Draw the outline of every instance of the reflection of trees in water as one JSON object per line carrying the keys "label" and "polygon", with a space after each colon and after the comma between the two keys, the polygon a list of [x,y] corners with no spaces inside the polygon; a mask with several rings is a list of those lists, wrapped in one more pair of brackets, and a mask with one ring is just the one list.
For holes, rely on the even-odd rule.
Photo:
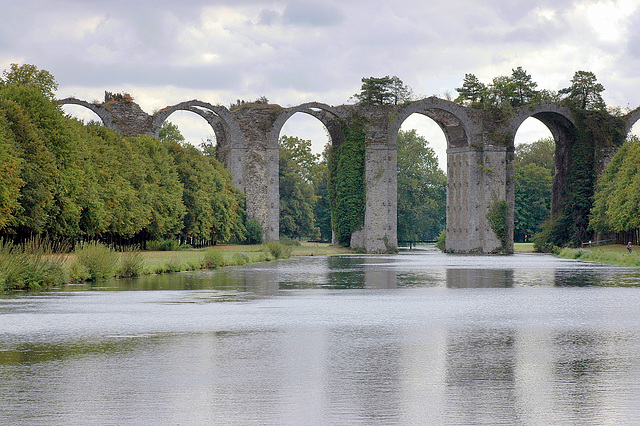
{"label": "reflection of trees in water", "polygon": [[574,287],[595,286],[602,285],[602,272],[593,270],[574,270],[576,269],[570,271],[556,270],[554,278],[555,287]]}
{"label": "reflection of trees in water", "polygon": [[[399,364],[402,356],[402,336],[389,329],[355,329],[336,328],[330,334],[329,343],[328,364],[330,368],[326,379],[328,396],[331,400],[331,407],[346,407],[343,411],[351,413],[356,423],[371,424],[397,424],[400,420],[402,372]],[[375,333],[374,340],[371,333]]]}
{"label": "reflection of trees in water", "polygon": [[514,286],[514,271],[501,269],[447,269],[446,273],[447,287],[450,288],[509,288]]}
{"label": "reflection of trees in water", "polygon": [[554,360],[554,369],[557,380],[558,402],[558,409],[572,413],[578,424],[584,424],[606,415],[612,396],[598,391],[598,389],[623,388],[635,366],[625,351],[629,350],[628,346],[631,342],[629,337],[619,333],[601,332],[590,330],[570,331],[558,333],[554,340],[554,348],[556,356]]}
{"label": "reflection of trees in water", "polygon": [[447,339],[447,354],[446,377],[448,409],[455,413],[454,422],[464,424],[487,423],[492,424],[509,423],[518,418],[515,387],[515,370],[516,358],[514,330],[473,328],[460,333],[450,332]]}

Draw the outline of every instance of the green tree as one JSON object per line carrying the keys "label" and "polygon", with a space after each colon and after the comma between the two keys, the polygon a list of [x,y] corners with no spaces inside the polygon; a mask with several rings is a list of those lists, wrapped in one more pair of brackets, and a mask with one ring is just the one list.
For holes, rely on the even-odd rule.
{"label": "green tree", "polygon": [[394,105],[411,100],[412,90],[407,86],[396,76],[391,77],[387,76],[383,77],[376,77],[362,78],[361,92],[352,95],[358,105]]}
{"label": "green tree", "polygon": [[520,144],[515,147],[515,176],[514,241],[524,243],[526,235],[529,239],[536,233],[541,231],[542,222],[549,218],[551,206],[553,178],[555,167],[555,142],[553,138],[544,138],[529,144]]}
{"label": "green tree", "polygon": [[0,78],[0,86],[13,85],[34,87],[51,99],[55,97],[54,92],[58,89],[58,85],[54,77],[47,70],[39,70],[36,66],[28,64],[19,65],[15,63],[11,63],[9,70],[3,70],[3,78]]}
{"label": "green tree", "polygon": [[518,144],[515,148],[515,161],[516,167],[521,167],[530,164],[535,164],[548,170],[552,176],[555,168],[555,141],[552,137],[548,137],[529,143]]}
{"label": "green tree", "polygon": [[539,95],[536,89],[537,85],[532,79],[532,77],[520,66],[512,70],[511,80],[513,85],[513,94],[511,102],[513,106],[522,106],[533,102]]}
{"label": "green tree", "polygon": [[280,192],[280,233],[291,238],[319,238],[320,232],[315,224],[314,209],[316,202],[315,190],[313,182],[317,178],[318,170],[318,155],[311,153],[311,142],[294,137],[283,136],[280,140],[280,158],[279,162]]}
{"label": "green tree", "polygon": [[514,238],[516,242],[525,242],[525,236],[530,238],[536,233],[542,230],[541,226],[544,221],[549,218],[551,207],[551,201],[553,177],[549,172],[549,170],[534,163],[530,163],[522,166],[516,166],[515,179],[515,209],[514,213],[515,223]]}
{"label": "green tree", "polygon": [[403,241],[414,241],[435,240],[445,227],[446,215],[446,175],[438,166],[437,157],[425,138],[417,134],[415,129],[408,131],[400,131],[397,138],[398,166],[398,202],[397,206],[398,240]]}
{"label": "green tree", "polygon": [[606,105],[601,95],[604,90],[604,86],[597,82],[597,78],[593,72],[583,71],[576,71],[571,81],[570,87],[559,90],[559,95],[564,95],[564,99],[568,104],[577,108],[588,110],[606,110]]}
{"label": "green tree", "polygon": [[132,184],[138,192],[140,201],[146,210],[146,223],[143,230],[153,238],[162,238],[178,234],[181,230],[183,225],[183,218],[186,213],[185,207],[182,201],[184,188],[179,179],[175,164],[166,147],[158,139],[144,135],[126,139],[132,146],[138,169],[137,173],[132,180]]}
{"label": "green tree", "polygon": [[243,221],[244,211],[242,207],[243,201],[242,195],[233,185],[231,176],[217,159],[207,156],[196,148],[184,142],[184,138],[177,127],[171,123],[165,122],[159,134],[160,139],[172,155],[180,181],[184,188],[183,197],[183,203],[186,209],[181,233],[185,238],[218,242],[225,242],[231,239],[243,240],[245,232]]}
{"label": "green tree", "polygon": [[595,195],[594,205],[591,211],[590,225],[592,229],[602,232],[614,231],[619,232],[640,229],[640,170],[640,139],[635,136],[630,136],[627,141],[617,152],[599,179]]}
{"label": "green tree", "polygon": [[484,101],[488,94],[486,85],[481,82],[474,74],[465,74],[462,87],[454,89],[458,92],[458,96],[454,101],[464,105],[468,105],[474,107],[480,107],[483,105]]}
{"label": "green tree", "polygon": [[20,189],[24,183],[20,177],[23,161],[19,156],[13,141],[12,134],[7,120],[0,109],[0,231],[15,219],[15,215],[19,205],[19,201]]}
{"label": "green tree", "polygon": [[320,180],[315,183],[316,204],[314,210],[315,222],[320,231],[320,238],[324,241],[332,241],[331,211],[331,207],[328,190],[328,169],[326,157],[320,165],[321,169],[320,176]]}

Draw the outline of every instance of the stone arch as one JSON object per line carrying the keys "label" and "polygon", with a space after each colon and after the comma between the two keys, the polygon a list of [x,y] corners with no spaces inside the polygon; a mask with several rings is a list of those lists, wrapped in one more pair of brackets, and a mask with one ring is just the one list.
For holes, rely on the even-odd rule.
{"label": "stone arch", "polygon": [[310,102],[295,107],[289,108],[279,115],[275,121],[268,137],[268,148],[277,149],[279,136],[282,128],[288,119],[298,112],[307,114],[316,118],[323,124],[329,133],[331,139],[334,144],[338,143],[343,139],[343,134],[338,120],[346,118],[343,112],[338,109],[322,103]]}
{"label": "stone arch", "polygon": [[173,113],[180,110],[189,111],[199,115],[206,120],[213,130],[216,137],[218,159],[224,163],[231,172],[234,178],[234,182],[238,187],[243,188],[243,174],[242,153],[245,147],[245,141],[243,137],[238,124],[231,113],[223,106],[218,106],[205,102],[197,100],[191,100],[179,103],[172,106],[168,106],[155,113],[152,120],[152,131],[154,136],[158,135],[162,125],[168,118]]}
{"label": "stone arch", "polygon": [[625,121],[625,133],[627,136],[635,124],[639,121],[640,121],[640,107],[639,107],[629,113],[624,117]]}
{"label": "stone arch", "polygon": [[565,142],[567,137],[572,134],[575,128],[575,120],[570,109],[562,104],[548,102],[530,106],[524,107],[517,109],[511,121],[509,129],[513,137],[522,123],[528,118],[535,118],[542,122],[551,132],[557,144]]}
{"label": "stone arch", "polygon": [[108,128],[113,130],[117,130],[116,123],[112,114],[102,105],[98,105],[81,100],[71,97],[63,99],[57,101],[59,105],[79,105],[84,107],[90,110],[96,114],[101,120],[104,126]]}
{"label": "stone arch", "polygon": [[152,124],[153,134],[157,136],[164,121],[173,113],[179,110],[189,111],[198,114],[208,122],[215,134],[219,144],[236,148],[244,148],[244,142],[237,124],[231,113],[223,106],[216,106],[209,103],[197,100],[190,100],[171,106],[167,106],[154,114]]}
{"label": "stone arch", "polygon": [[[555,171],[553,183],[552,208],[552,214],[557,212],[561,204],[562,191],[568,172],[567,168],[570,154],[569,148],[575,140],[576,134],[576,130],[575,119],[569,107],[556,103],[542,103],[536,105],[519,108],[512,119],[509,130],[510,134],[510,148],[513,148],[513,142],[515,134],[520,126],[527,118],[532,117],[541,121],[551,132],[556,143],[555,164]],[[510,164],[509,171],[509,191],[514,193],[514,181],[512,177],[514,174],[514,166]]]}
{"label": "stone arch", "polygon": [[395,147],[398,132],[404,121],[411,115],[415,113],[424,115],[435,121],[444,132],[447,142],[447,147],[464,147],[469,145],[469,135],[474,132],[475,126],[464,108],[452,102],[434,97],[430,97],[425,99],[408,104],[400,109],[390,125],[389,138],[388,144]]}

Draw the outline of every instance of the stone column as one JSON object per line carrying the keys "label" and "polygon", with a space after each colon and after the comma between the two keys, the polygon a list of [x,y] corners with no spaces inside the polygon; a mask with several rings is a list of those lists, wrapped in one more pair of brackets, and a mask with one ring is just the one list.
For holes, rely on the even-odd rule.
{"label": "stone column", "polygon": [[277,142],[273,143],[269,137],[275,121],[283,108],[276,105],[260,104],[252,104],[241,108],[233,113],[238,124],[243,142],[244,149],[232,149],[230,155],[230,165],[236,181],[245,192],[246,200],[247,217],[258,221],[263,229],[263,240],[268,241],[277,241],[279,237],[279,150]]}
{"label": "stone column", "polygon": [[[448,149],[447,214],[447,230],[446,247],[447,251],[461,253],[489,253],[502,251],[502,244],[491,227],[487,218],[487,214],[495,203],[507,200],[508,193],[507,186],[507,148],[499,146],[488,145],[484,147],[467,146]],[[513,249],[513,229],[512,225],[507,230],[506,247],[508,252]]]}
{"label": "stone column", "polygon": [[382,144],[368,144],[366,149],[365,162],[366,206],[364,225],[362,231],[357,231],[352,237],[352,247],[359,246],[365,248],[368,253],[384,253],[397,247],[397,151]]}

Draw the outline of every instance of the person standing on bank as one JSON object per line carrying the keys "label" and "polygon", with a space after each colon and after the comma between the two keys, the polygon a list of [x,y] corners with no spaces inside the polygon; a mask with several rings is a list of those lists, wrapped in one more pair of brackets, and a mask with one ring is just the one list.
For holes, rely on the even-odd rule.
{"label": "person standing on bank", "polygon": [[631,242],[628,242],[627,246],[626,247],[630,255],[632,252],[632,247]]}

